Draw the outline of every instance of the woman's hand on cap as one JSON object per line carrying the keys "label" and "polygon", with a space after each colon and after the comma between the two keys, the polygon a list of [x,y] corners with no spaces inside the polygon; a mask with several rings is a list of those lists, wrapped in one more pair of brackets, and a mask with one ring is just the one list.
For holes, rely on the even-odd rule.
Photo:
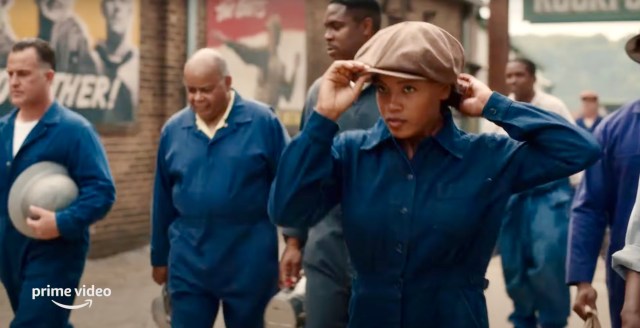
{"label": "woman's hand on cap", "polygon": [[462,95],[462,100],[459,108],[460,112],[468,116],[475,117],[480,117],[486,104],[492,93],[492,90],[482,82],[471,75],[462,73],[458,77],[459,90]]}
{"label": "woman's hand on cap", "polygon": [[336,121],[358,98],[366,82],[370,80],[370,75],[367,71],[367,66],[357,61],[334,61],[324,75],[320,88],[316,107],[316,111],[320,114],[334,121]]}

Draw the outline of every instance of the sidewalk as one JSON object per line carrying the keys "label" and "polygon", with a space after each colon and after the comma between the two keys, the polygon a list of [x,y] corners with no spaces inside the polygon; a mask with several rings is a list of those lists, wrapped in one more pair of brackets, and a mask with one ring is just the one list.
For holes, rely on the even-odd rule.
{"label": "sidewalk", "polygon": [[[155,328],[150,313],[150,307],[152,299],[160,295],[160,287],[152,283],[149,262],[149,248],[145,247],[108,258],[88,261],[82,283],[88,286],[93,285],[97,288],[111,288],[111,296],[99,298],[94,297],[92,307],[79,309],[72,312],[72,322],[76,328]],[[506,319],[512,309],[512,304],[506,295],[499,258],[494,258],[488,269],[487,277],[490,281],[490,286],[486,293],[487,302],[489,310],[490,328],[511,328]],[[604,273],[604,262],[599,262],[594,283],[599,295],[598,306],[603,327],[609,327],[609,320]],[[8,327],[12,316],[9,304],[4,291],[0,284],[0,327]],[[571,315],[569,328],[582,328],[584,323],[575,315]],[[214,328],[225,328],[220,317]],[[76,304],[84,303],[84,298],[76,299]]]}

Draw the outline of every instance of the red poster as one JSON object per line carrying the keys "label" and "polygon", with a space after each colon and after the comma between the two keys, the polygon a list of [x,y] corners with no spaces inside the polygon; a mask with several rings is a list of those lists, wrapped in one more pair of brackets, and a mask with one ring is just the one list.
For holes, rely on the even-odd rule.
{"label": "red poster", "polygon": [[209,0],[207,10],[207,34],[208,46],[218,48],[227,60],[233,79],[233,86],[243,97],[250,98],[263,102],[279,110],[301,110],[304,102],[306,75],[305,69],[306,47],[304,0]]}

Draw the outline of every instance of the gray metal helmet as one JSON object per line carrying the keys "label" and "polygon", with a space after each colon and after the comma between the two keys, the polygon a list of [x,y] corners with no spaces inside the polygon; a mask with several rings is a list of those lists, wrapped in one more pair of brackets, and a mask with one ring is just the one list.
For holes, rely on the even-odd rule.
{"label": "gray metal helmet", "polygon": [[30,216],[29,206],[33,205],[51,211],[57,211],[67,207],[78,197],[78,188],[74,181],[69,177],[67,169],[58,163],[45,161],[34,164],[22,172],[14,182],[10,189],[8,201],[8,210],[11,221],[15,228],[21,233],[29,237],[35,238],[32,229],[27,226],[26,218]]}
{"label": "gray metal helmet", "polygon": [[170,328],[171,324],[171,304],[169,295],[167,289],[167,285],[165,284],[162,289],[162,295],[153,299],[151,307],[152,317],[158,328]]}

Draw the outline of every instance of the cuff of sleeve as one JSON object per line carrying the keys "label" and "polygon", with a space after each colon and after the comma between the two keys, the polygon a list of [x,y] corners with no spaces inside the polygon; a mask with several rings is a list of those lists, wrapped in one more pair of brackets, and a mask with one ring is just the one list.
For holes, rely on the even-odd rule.
{"label": "cuff of sleeve", "polygon": [[63,238],[70,239],[78,239],[82,238],[84,229],[75,222],[73,222],[73,218],[63,211],[56,213],[56,222],[57,228],[60,234]]}
{"label": "cuff of sleeve", "polygon": [[151,251],[151,265],[154,267],[158,267],[167,266],[168,264],[168,248],[165,250],[161,250],[156,247],[152,246]]}
{"label": "cuff of sleeve", "polygon": [[483,109],[482,116],[487,119],[493,122],[497,121],[501,121],[506,114],[510,107],[513,102],[512,100],[496,92],[493,92]]}
{"label": "cuff of sleeve", "polygon": [[628,269],[633,271],[640,272],[640,247],[632,245],[627,245],[621,250],[613,254],[612,265],[613,269],[624,279],[626,278],[626,273]]}
{"label": "cuff of sleeve", "polygon": [[309,135],[309,137],[313,139],[321,142],[332,143],[335,135],[338,131],[339,127],[337,123],[325,117],[318,113],[314,110],[311,114],[303,129],[302,133]]}
{"label": "cuff of sleeve", "polygon": [[282,228],[282,234],[283,234],[285,238],[290,237],[297,238],[303,245],[306,241],[307,237],[307,231],[306,229],[286,228]]}
{"label": "cuff of sleeve", "polygon": [[582,272],[570,272],[568,273],[566,281],[567,285],[576,285],[583,282],[591,283],[593,279],[593,273],[590,274],[586,272],[588,270],[579,270]]}

